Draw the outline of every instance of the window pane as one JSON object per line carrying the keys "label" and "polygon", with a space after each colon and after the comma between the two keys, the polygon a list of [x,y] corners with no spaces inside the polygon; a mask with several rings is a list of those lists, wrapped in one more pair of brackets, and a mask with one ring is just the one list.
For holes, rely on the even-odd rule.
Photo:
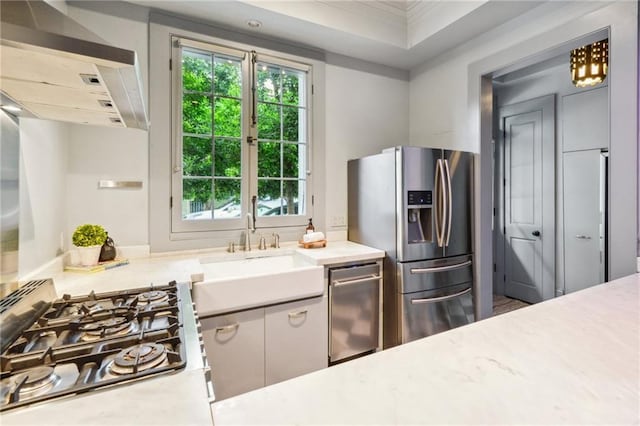
{"label": "window pane", "polygon": [[258,103],[258,139],[280,140],[280,107],[277,105]]}
{"label": "window pane", "polygon": [[199,220],[211,218],[211,207],[212,183],[211,179],[191,179],[183,178],[182,216],[184,220]]}
{"label": "window pane", "polygon": [[266,64],[258,63],[257,66],[257,75],[258,85],[257,89],[259,101],[276,102],[280,101],[281,72],[279,67],[271,66],[267,66]]}
{"label": "window pane", "polygon": [[299,136],[299,118],[300,114],[304,114],[304,109],[300,109],[295,107],[289,107],[283,106],[283,140],[290,141],[300,141]]}
{"label": "window pane", "polygon": [[241,65],[240,61],[234,59],[216,56],[214,68],[215,78],[214,86],[215,90],[215,94],[218,94],[233,97],[241,97]]}
{"label": "window pane", "polygon": [[[182,196],[176,192],[181,204],[173,198],[175,208],[182,213],[182,221],[172,222],[172,232],[189,232],[197,230],[221,230],[244,225],[242,213],[247,211],[248,189],[257,188],[257,215],[261,217],[302,215],[306,201],[308,132],[309,117],[308,113],[307,72],[296,70],[296,64],[290,66],[263,62],[256,63],[256,129],[250,129],[247,114],[249,110],[247,102],[251,102],[250,91],[243,80],[251,59],[211,45],[209,52],[203,43],[200,48],[182,46],[182,67],[174,67],[173,73],[180,73],[176,81],[182,83],[182,95],[176,102],[182,102],[182,116],[175,119],[182,120],[182,133],[177,136],[182,146],[182,172],[175,175],[178,179],[176,191],[182,186]],[[260,221],[260,225],[270,226],[299,224],[302,218],[291,220]],[[257,142],[248,148],[243,139],[248,133],[257,136]]]}
{"label": "window pane", "polygon": [[258,177],[281,177],[281,144],[274,142],[258,142]]}
{"label": "window pane", "polygon": [[215,143],[215,161],[214,176],[237,177],[241,177],[241,142],[237,139],[222,139],[216,138]]}
{"label": "window pane", "polygon": [[182,66],[183,74],[183,90],[188,91],[211,92],[211,55],[183,50]]}
{"label": "window pane", "polygon": [[283,88],[282,103],[285,104],[300,106],[304,106],[303,99],[300,95],[300,88],[304,88],[304,73],[288,70],[283,73]]}
{"label": "window pane", "polygon": [[241,180],[237,179],[215,179],[214,184],[215,194],[214,211],[213,215],[214,219],[233,218],[237,218],[241,216]]}
{"label": "window pane", "polygon": [[[303,187],[299,183],[304,181],[292,181],[288,180],[283,182],[283,197],[285,206],[283,208],[283,214],[290,215],[298,215],[298,208],[301,194],[299,193],[303,191]],[[292,208],[288,208],[288,206],[293,206]]]}
{"label": "window pane", "polygon": [[272,216],[281,214],[281,210],[282,200],[280,196],[280,192],[281,180],[270,180],[258,179],[258,204],[257,206],[258,216]]}
{"label": "window pane", "polygon": [[186,136],[183,139],[183,175],[188,176],[211,176],[212,158],[212,140],[208,138],[190,137]]}
{"label": "window pane", "polygon": [[240,137],[241,133],[241,102],[235,99],[216,97],[215,100],[215,121],[214,132],[216,136],[221,136]]}
{"label": "window pane", "polygon": [[210,135],[212,127],[211,124],[212,116],[211,114],[212,110],[211,97],[197,94],[184,94],[183,99],[183,131],[186,133]]}
{"label": "window pane", "polygon": [[303,177],[306,171],[305,162],[305,145],[297,144],[283,144],[283,177]]}

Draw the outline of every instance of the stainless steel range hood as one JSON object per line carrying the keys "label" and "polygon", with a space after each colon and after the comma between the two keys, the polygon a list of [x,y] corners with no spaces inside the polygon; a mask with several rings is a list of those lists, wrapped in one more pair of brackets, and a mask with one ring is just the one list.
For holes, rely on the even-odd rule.
{"label": "stainless steel range hood", "polygon": [[0,58],[0,90],[35,116],[40,118],[86,124],[147,129],[148,125],[140,75],[137,63],[136,52],[111,46],[97,36],[44,1],[1,1],[0,2]]}

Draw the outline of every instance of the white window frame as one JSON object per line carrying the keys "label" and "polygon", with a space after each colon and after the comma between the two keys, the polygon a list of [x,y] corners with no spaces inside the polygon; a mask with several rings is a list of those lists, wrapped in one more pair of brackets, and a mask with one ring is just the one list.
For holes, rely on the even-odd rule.
{"label": "white window frame", "polygon": [[[313,214],[312,155],[312,94],[313,70],[310,64],[285,59],[269,54],[224,46],[173,35],[171,59],[174,65],[171,74],[172,96],[171,109],[172,125],[171,162],[171,234],[175,236],[182,235],[197,235],[204,232],[244,230],[251,225],[247,213],[253,213],[251,201],[252,195],[257,195],[258,183],[257,171],[258,157],[257,127],[251,125],[252,102],[258,103],[251,96],[252,77],[256,66],[251,59],[306,73],[305,119],[307,124],[304,138],[306,146],[306,153],[304,177],[306,181],[304,207],[305,215],[260,216],[255,218],[255,228],[279,228],[304,226]],[[182,213],[182,106],[182,47],[187,47],[209,53],[216,53],[237,58],[242,61],[242,96],[243,102],[241,115],[241,214],[239,218],[202,220],[182,220]],[[252,144],[248,143],[248,137],[254,138]]]}

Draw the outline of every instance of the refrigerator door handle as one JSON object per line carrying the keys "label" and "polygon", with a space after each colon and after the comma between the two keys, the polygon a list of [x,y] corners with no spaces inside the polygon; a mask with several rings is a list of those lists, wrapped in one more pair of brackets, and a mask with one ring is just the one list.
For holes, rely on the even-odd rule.
{"label": "refrigerator door handle", "polygon": [[433,303],[440,302],[448,300],[453,299],[471,292],[472,288],[473,287],[469,287],[469,288],[457,293],[445,296],[436,297],[430,298],[415,299],[411,299],[411,304],[416,304]]}
{"label": "refrigerator door handle", "polygon": [[445,240],[445,223],[447,214],[446,209],[445,182],[443,163],[443,159],[438,159],[436,164],[435,187],[436,217],[436,234],[438,247],[443,247]]}
{"label": "refrigerator door handle", "polygon": [[436,239],[438,246],[441,246],[440,216],[440,188],[439,184],[440,168],[440,160],[437,160],[436,164],[434,182],[434,192],[435,214],[435,223]]}
{"label": "refrigerator door handle", "polygon": [[447,227],[446,238],[443,246],[448,246],[450,241],[452,220],[452,184],[449,163],[445,158],[444,163],[445,174],[447,183],[447,190],[445,191],[446,197],[447,209],[448,215],[446,229]]}
{"label": "refrigerator door handle", "polygon": [[434,273],[443,272],[454,270],[466,267],[472,265],[472,259],[458,264],[438,267],[422,268],[410,268],[410,274]]}

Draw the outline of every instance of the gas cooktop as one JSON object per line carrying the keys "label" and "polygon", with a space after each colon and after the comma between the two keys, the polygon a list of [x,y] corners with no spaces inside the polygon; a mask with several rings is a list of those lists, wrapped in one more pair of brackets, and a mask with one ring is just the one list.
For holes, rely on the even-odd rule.
{"label": "gas cooktop", "polygon": [[0,411],[55,398],[89,391],[106,386],[138,380],[184,368],[186,364],[180,288],[174,281],[162,286],[153,286],[131,290],[97,294],[93,292],[85,296],[73,297],[67,295],[52,302],[42,300],[46,295],[55,294],[52,280],[43,280],[29,283],[0,301],[0,318],[3,324],[2,345],[0,359]]}

